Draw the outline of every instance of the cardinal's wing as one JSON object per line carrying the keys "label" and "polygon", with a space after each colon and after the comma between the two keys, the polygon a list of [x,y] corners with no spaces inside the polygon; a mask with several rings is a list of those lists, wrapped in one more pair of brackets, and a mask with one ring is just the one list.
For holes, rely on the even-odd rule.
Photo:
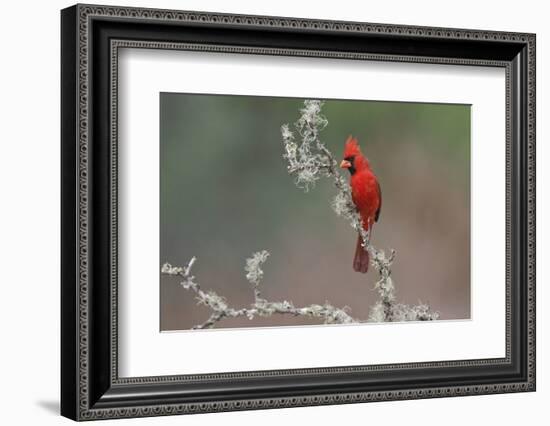
{"label": "cardinal's wing", "polygon": [[379,199],[379,205],[377,210],[375,213],[375,222],[377,222],[379,218],[380,213],[382,204],[382,196],[380,184],[379,184],[378,180],[376,180],[377,188]]}

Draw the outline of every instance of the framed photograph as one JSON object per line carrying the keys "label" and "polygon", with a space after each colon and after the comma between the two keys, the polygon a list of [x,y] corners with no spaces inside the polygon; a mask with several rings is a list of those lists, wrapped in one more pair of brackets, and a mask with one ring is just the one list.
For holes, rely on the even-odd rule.
{"label": "framed photograph", "polygon": [[85,420],[515,392],[535,390],[535,35],[531,34],[86,5],[76,5],[61,11],[62,89],[62,306],[61,414],[74,420]]}

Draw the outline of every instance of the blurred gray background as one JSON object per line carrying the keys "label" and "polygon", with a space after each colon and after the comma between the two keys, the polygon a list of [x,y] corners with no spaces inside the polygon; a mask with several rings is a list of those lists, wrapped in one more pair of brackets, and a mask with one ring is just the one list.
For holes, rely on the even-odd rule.
{"label": "blurred gray background", "polygon": [[[264,297],[270,300],[288,300],[298,305],[329,302],[337,307],[350,306],[352,316],[367,319],[370,306],[378,299],[373,287],[377,276],[372,266],[367,275],[353,272],[352,263],[357,236],[346,221],[336,216],[330,206],[334,191],[330,180],[321,180],[307,194],[297,188],[286,170],[279,126],[297,121],[303,99],[287,98],[160,93],[160,265],[166,262],[183,266],[193,255],[198,258],[193,271],[204,290],[211,289],[224,296],[232,306],[241,307],[253,303],[253,293],[244,276],[244,260],[257,250],[266,249],[272,254],[264,266],[265,275],[261,289]],[[463,105],[327,100],[322,110],[329,122],[321,138],[337,158],[341,158],[345,140],[349,134],[356,136],[380,181],[383,197],[380,219],[374,229],[373,244],[380,249],[394,248],[398,253],[392,269],[399,302],[412,304],[427,303],[441,314],[441,319],[465,319],[470,317],[470,106]],[[160,330],[185,330],[208,319],[210,309],[196,305],[194,294],[181,288],[176,278],[160,275]],[[319,321],[282,316],[249,320],[245,318],[225,320],[215,327],[247,327],[315,324]]]}

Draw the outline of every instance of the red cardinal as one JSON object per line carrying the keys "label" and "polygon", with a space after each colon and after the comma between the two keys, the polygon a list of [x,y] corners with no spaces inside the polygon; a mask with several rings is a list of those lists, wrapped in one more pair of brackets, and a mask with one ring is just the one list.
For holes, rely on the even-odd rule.
{"label": "red cardinal", "polygon": [[[369,162],[366,157],[362,154],[356,138],[349,136],[346,142],[344,152],[344,158],[339,167],[348,169],[351,174],[350,183],[352,195],[352,199],[362,219],[364,229],[370,233],[375,222],[377,222],[379,217],[382,203],[380,186],[378,182],[377,178],[371,169]],[[365,274],[368,270],[369,264],[369,254],[362,246],[362,240],[360,234],[357,241],[356,251],[353,263],[354,270]]]}

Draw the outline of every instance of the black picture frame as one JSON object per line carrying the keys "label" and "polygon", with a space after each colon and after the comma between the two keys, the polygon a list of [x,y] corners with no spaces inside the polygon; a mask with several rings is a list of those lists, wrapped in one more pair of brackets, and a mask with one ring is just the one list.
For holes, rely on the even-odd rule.
{"label": "black picture frame", "polygon": [[[528,391],[535,391],[535,34],[315,20],[88,5],[78,4],[61,11],[61,99],[62,221],[61,344],[61,414],[75,420],[84,420],[331,404]],[[368,366],[358,366],[178,376],[119,378],[117,366],[117,169],[116,132],[117,48],[123,46],[163,49],[192,48],[198,50],[372,60],[494,66],[506,69],[506,194],[507,198],[506,221],[506,354],[505,358]]]}

